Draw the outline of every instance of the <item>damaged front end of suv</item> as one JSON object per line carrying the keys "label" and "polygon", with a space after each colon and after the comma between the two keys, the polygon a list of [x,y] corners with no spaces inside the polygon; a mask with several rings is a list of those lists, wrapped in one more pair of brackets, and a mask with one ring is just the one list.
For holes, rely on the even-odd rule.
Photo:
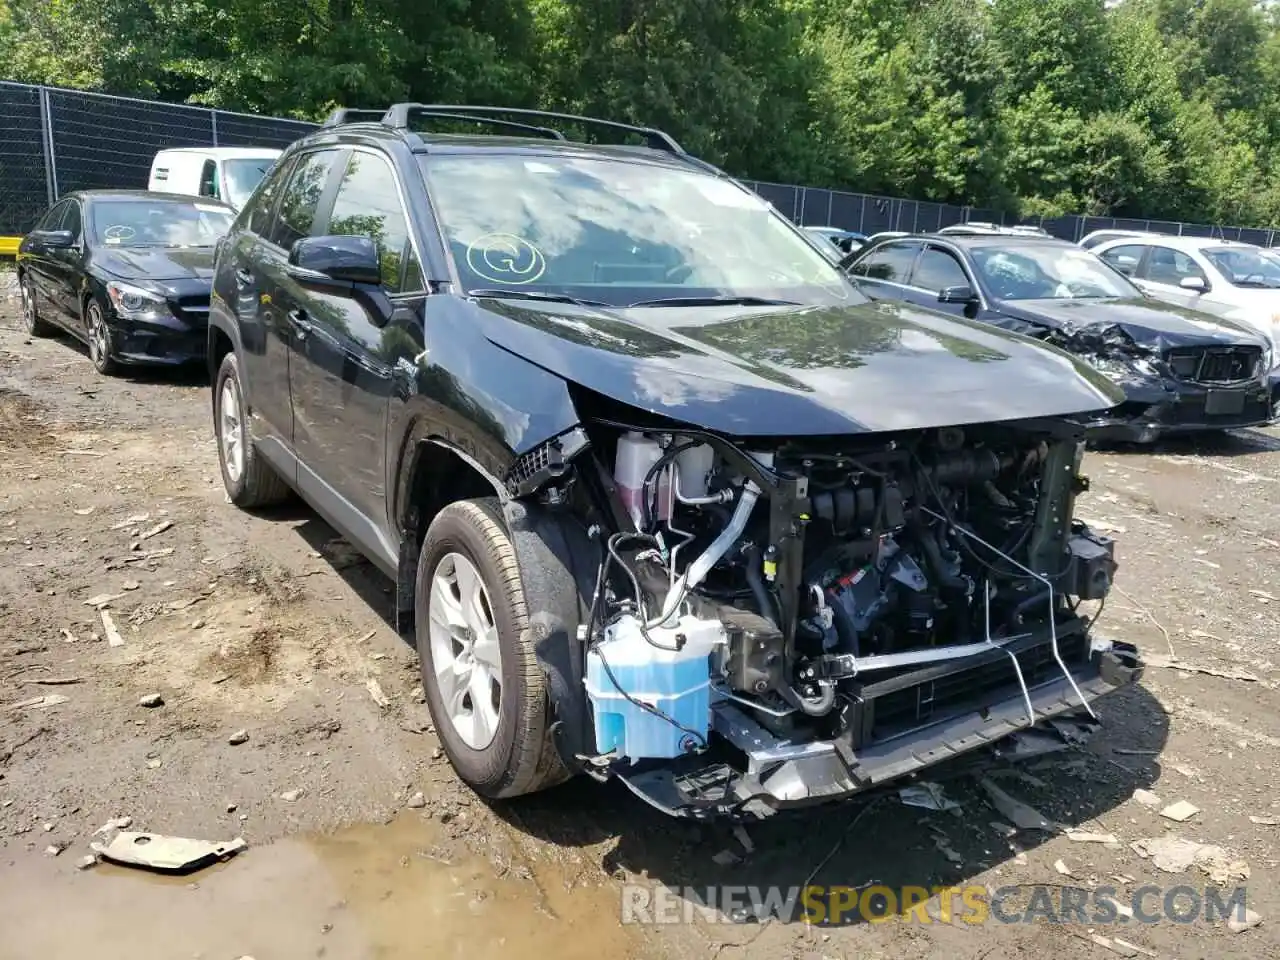
{"label": "damaged front end of suv", "polygon": [[1091,701],[1141,674],[1135,648],[1094,636],[1078,605],[1106,598],[1117,567],[1113,542],[1072,518],[1076,496],[1083,490],[1081,427],[1068,417],[900,431],[861,436],[791,439],[736,438],[641,414],[621,420],[615,404],[579,392],[579,409],[595,410],[580,427],[538,450],[511,490],[580,517],[598,554],[585,618],[577,627],[576,646],[586,703],[576,765],[598,775],[616,775],[645,800],[675,815],[763,817],[780,808],[850,795],[974,748],[1028,746],[1008,739],[1037,726],[1035,749],[1056,746],[1092,728]]}

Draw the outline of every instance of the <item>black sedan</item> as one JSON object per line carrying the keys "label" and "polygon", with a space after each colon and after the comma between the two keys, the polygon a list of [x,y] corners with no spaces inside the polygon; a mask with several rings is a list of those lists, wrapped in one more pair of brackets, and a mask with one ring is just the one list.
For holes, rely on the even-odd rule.
{"label": "black sedan", "polygon": [[49,335],[58,326],[87,343],[92,364],[103,374],[113,373],[119,364],[175,365],[204,359],[215,244],[230,228],[235,212],[224,204],[204,198],[139,191],[84,191],[71,193],[54,205],[20,244],[17,261],[24,320],[31,336]]}
{"label": "black sedan", "polygon": [[1276,346],[1265,332],[1246,324],[1157,301],[1143,294],[1127,278],[1091,254],[1063,241],[1040,237],[912,235],[872,243],[843,261],[860,287],[871,299],[907,301],[1041,339],[1084,359],[1123,388],[1127,400],[1090,424],[1095,439],[1147,442],[1166,434],[1266,425],[1280,415],[1280,370],[1276,370]]}

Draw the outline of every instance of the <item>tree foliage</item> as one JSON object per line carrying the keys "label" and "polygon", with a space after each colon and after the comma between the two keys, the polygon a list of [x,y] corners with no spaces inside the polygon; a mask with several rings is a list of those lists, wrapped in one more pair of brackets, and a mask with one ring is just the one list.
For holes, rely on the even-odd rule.
{"label": "tree foliage", "polygon": [[402,99],[547,107],[648,123],[668,130],[689,149],[741,176],[995,207],[1022,214],[1088,213],[1265,224],[1280,223],[1280,12],[1253,0],[668,0],[200,0],[0,0],[0,77],[315,120],[335,105],[374,106]]}

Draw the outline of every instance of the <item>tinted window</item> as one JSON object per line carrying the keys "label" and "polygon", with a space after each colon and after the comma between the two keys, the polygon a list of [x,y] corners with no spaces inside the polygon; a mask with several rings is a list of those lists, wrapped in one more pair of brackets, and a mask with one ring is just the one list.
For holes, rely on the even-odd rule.
{"label": "tinted window", "polygon": [[68,230],[71,232],[74,239],[79,240],[82,228],[82,221],[80,207],[78,203],[74,201],[68,201],[66,213],[62,219],[60,225],[60,229]]}
{"label": "tinted window", "polygon": [[60,222],[66,213],[71,201],[65,200],[54,205],[39,221],[34,229],[41,230],[53,230],[60,229]]}
{"label": "tinted window", "polygon": [[1176,286],[1186,277],[1198,277],[1205,280],[1205,274],[1191,256],[1181,251],[1161,246],[1152,246],[1144,274],[1148,281]]}
{"label": "tinted window", "polygon": [[218,198],[217,179],[217,168],[215,162],[211,159],[207,159],[203,165],[200,178],[199,189],[199,195]]}
{"label": "tinted window", "polygon": [[919,244],[889,243],[874,251],[856,264],[852,270],[854,274],[874,279],[897,283],[905,283],[910,269],[919,248]]}
{"label": "tinted window", "polygon": [[[352,152],[336,196],[327,232],[334,235],[367,236],[377,243],[381,263],[383,284],[389,292],[422,289],[421,271],[417,267],[409,237],[409,228],[398,193],[394,171],[386,158],[363,152]],[[402,270],[407,255],[413,263],[402,282]]]}
{"label": "tinted window", "polygon": [[288,250],[298,239],[311,235],[320,200],[326,186],[332,166],[339,152],[330,150],[305,154],[298,161],[287,187],[282,194],[276,223],[270,237],[271,241]]}
{"label": "tinted window", "polygon": [[248,212],[247,226],[251,232],[264,237],[268,237],[272,223],[273,207],[281,186],[286,179],[293,165],[291,160],[282,165],[267,181],[256,195],[252,204],[247,208]]}
{"label": "tinted window", "polygon": [[948,287],[969,286],[969,280],[960,264],[952,254],[937,248],[926,248],[917,265],[911,282],[913,286],[933,291],[939,291]]}
{"label": "tinted window", "polygon": [[1129,277],[1135,275],[1146,249],[1146,245],[1124,245],[1112,248],[1099,254],[1101,259]]}

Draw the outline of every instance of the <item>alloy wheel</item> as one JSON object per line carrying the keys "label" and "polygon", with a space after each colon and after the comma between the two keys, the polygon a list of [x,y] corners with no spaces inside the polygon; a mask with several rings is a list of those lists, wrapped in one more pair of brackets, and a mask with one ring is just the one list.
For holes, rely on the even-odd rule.
{"label": "alloy wheel", "polygon": [[228,376],[223,380],[219,397],[219,437],[223,459],[228,477],[233,484],[239,482],[244,472],[244,460],[245,456],[243,426],[241,421],[238,384],[233,376]]}
{"label": "alloy wheel", "polygon": [[483,750],[494,740],[499,722],[502,688],[501,648],[492,606],[481,575],[472,561],[460,553],[452,552],[441,558],[433,575],[430,594],[428,632],[432,664],[441,702],[455,730],[466,745],[474,750]]}
{"label": "alloy wheel", "polygon": [[89,305],[86,316],[87,321],[88,345],[91,360],[97,368],[101,369],[109,360],[109,345],[108,334],[101,307],[94,301]]}
{"label": "alloy wheel", "polygon": [[29,280],[24,279],[20,287],[20,294],[23,318],[25,326],[29,334],[35,334],[37,321],[34,295],[31,289]]}

